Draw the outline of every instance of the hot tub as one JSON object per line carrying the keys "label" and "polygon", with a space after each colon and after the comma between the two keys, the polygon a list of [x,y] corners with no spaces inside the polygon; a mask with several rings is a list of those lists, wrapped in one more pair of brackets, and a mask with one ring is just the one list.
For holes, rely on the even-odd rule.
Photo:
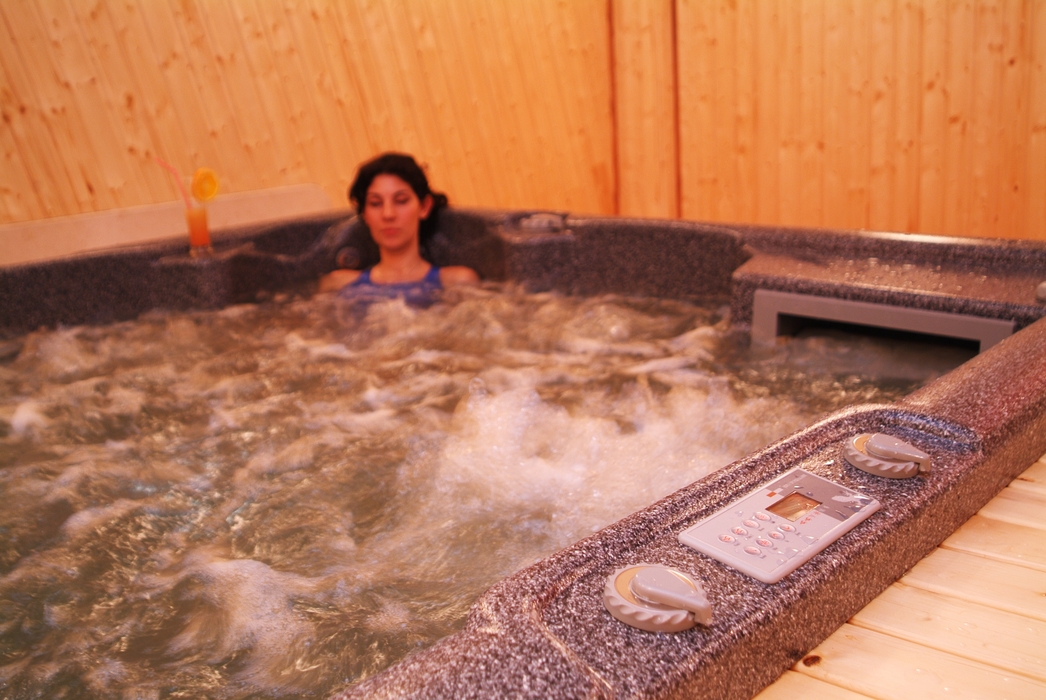
{"label": "hot tub", "polygon": [[[918,329],[962,335],[963,322],[991,321],[1014,334],[1002,340],[976,341],[991,347],[958,369],[895,404],[855,406],[834,414],[673,494],[497,584],[476,603],[463,630],[337,696],[490,697],[509,695],[556,698],[629,696],[747,698],[769,683],[931,550],[1046,449],[1046,307],[1035,299],[1035,286],[1046,277],[1046,246],[873,233],[708,226],[697,223],[576,217],[554,212],[449,211],[431,249],[436,261],[471,265],[487,279],[516,281],[528,288],[586,295],[607,292],[672,297],[708,297],[729,300],[738,331],[752,331],[760,291],[778,293],[758,335],[769,336],[810,320],[911,332],[910,311],[926,311],[946,324]],[[0,326],[7,337],[44,325],[109,322],[133,317],[151,308],[213,308],[266,297],[282,290],[308,287],[339,255],[365,265],[373,254],[362,245],[351,218],[329,215],[217,236],[214,258],[191,260],[178,242],[0,270]],[[723,505],[797,466],[872,495],[883,509],[777,584],[763,584],[678,543],[677,534]],[[665,564],[701,580],[713,605],[713,623],[676,634],[650,633],[629,627],[609,616],[601,601],[605,579],[616,569],[639,562]],[[897,481],[874,478],[845,466],[839,454],[846,439],[863,432],[889,432],[929,452],[935,468],[925,476]],[[853,318],[822,310],[834,300],[848,301]]]}

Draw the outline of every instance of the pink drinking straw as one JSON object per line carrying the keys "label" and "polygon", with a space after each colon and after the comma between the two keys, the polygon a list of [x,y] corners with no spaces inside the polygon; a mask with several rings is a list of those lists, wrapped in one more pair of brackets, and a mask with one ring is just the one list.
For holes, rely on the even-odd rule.
{"label": "pink drinking straw", "polygon": [[154,160],[160,165],[172,173],[180,190],[184,200],[185,204],[187,210],[192,209],[191,200],[185,188],[180,175],[176,168],[165,161],[158,157],[154,156]]}

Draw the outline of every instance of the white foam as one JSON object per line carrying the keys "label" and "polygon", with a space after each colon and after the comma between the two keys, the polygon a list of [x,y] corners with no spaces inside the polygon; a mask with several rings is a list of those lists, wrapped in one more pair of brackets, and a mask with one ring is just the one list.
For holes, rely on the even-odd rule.
{"label": "white foam", "polygon": [[701,326],[677,336],[669,341],[668,345],[673,351],[699,355],[708,358],[719,342],[722,335],[722,329],[711,326]]}
{"label": "white foam", "polygon": [[30,400],[19,404],[10,420],[10,424],[13,432],[19,436],[25,436],[33,430],[46,428],[50,421],[42,413],[39,405],[35,402]]}
{"label": "white foam", "polygon": [[362,413],[349,412],[336,415],[331,418],[330,422],[342,430],[353,435],[361,435],[372,434],[394,430],[399,423],[396,419],[397,411],[393,409],[378,409],[378,410]]}
{"label": "white foam", "polygon": [[312,628],[295,609],[295,600],[315,594],[318,583],[308,578],[274,570],[262,562],[249,559],[227,559],[205,547],[196,550],[183,562],[176,573],[149,578],[155,595],[191,578],[196,585],[187,603],[197,613],[187,617],[186,626],[167,643],[167,652],[175,658],[207,649],[206,663],[216,664],[228,661],[235,653],[250,652],[242,658],[236,679],[251,686],[273,690],[295,687],[300,676],[288,672],[308,670],[300,665],[297,650],[314,635]]}
{"label": "white foam", "polygon": [[656,372],[663,372],[682,369],[693,364],[692,359],[685,357],[670,357],[666,358],[660,358],[629,367],[623,369],[623,373],[634,376],[644,374],[650,374]]}
{"label": "white foam", "polygon": [[124,499],[119,499],[105,506],[84,509],[68,517],[61,527],[62,533],[67,537],[73,539],[81,538],[108,523],[121,517],[138,508],[140,504],[132,500]]}
{"label": "white foam", "polygon": [[807,420],[787,399],[760,399],[739,404],[726,381],[688,370],[683,376],[663,375],[675,385],[661,400],[640,386],[573,412],[540,399],[535,386],[474,394],[459,409],[438,463],[440,491],[459,508],[459,519],[468,520],[470,507],[477,514],[500,508],[552,508],[562,531],[556,536],[566,542],[638,509],[794,429]]}
{"label": "white foam", "polygon": [[80,328],[59,329],[49,333],[36,333],[29,335],[18,360],[25,362],[31,359],[40,373],[45,377],[59,379],[71,378],[81,373],[91,371],[99,362],[100,358],[78,341]]}

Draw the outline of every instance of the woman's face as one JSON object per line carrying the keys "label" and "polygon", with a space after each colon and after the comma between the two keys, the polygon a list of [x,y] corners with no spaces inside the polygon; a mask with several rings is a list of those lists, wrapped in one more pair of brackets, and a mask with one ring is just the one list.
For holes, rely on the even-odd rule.
{"label": "woman's face", "polygon": [[426,196],[424,200],[420,200],[408,183],[397,176],[389,174],[378,174],[374,179],[368,189],[364,203],[362,216],[379,248],[392,251],[398,251],[417,245],[420,221],[429,215],[433,203],[431,196]]}

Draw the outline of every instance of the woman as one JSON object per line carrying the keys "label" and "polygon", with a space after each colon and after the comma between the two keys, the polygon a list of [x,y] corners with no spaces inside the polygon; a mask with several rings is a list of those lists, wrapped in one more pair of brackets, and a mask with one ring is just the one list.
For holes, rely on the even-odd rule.
{"label": "woman", "polygon": [[354,297],[358,296],[401,297],[412,303],[431,303],[442,288],[453,285],[478,283],[479,278],[475,270],[462,266],[436,267],[421,256],[421,241],[433,233],[439,212],[448,205],[446,195],[431,191],[426,176],[411,156],[397,153],[385,153],[361,165],[348,195],[380,251],[380,262],[365,271],[338,269],[320,279],[320,291],[340,291],[341,296]]}

